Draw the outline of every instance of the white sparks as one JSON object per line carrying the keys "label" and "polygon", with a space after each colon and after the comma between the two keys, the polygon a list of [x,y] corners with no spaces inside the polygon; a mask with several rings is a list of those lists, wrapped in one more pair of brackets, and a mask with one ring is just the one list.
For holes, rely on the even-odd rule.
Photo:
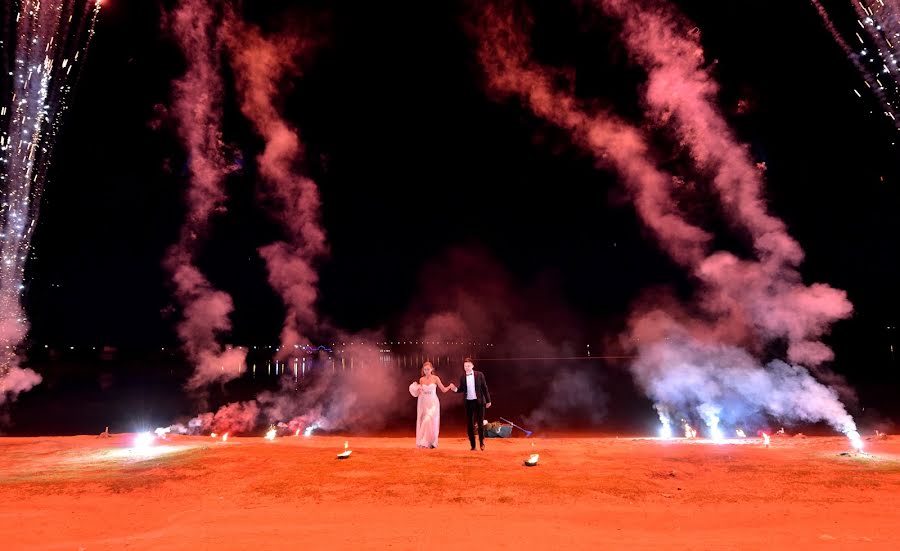
{"label": "white sparks", "polygon": [[17,349],[27,333],[28,326],[22,306],[22,295],[26,261],[30,252],[33,225],[38,213],[55,142],[60,126],[60,114],[66,110],[71,87],[66,80],[78,74],[71,71],[73,64],[68,61],[75,52],[88,47],[98,13],[96,5],[90,0],[22,0],[11,30],[16,34],[15,46],[10,45],[10,66],[6,66],[11,86],[11,102],[0,108],[0,116],[8,116],[0,138],[0,160],[2,164],[0,195],[0,252],[4,261],[0,266],[0,326],[16,328],[12,331],[1,331],[0,379],[19,364]]}

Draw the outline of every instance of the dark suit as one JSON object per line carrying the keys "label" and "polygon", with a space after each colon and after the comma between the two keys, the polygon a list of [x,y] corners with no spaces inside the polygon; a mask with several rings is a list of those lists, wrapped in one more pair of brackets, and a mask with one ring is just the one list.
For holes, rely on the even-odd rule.
{"label": "dark suit", "polygon": [[[473,369],[474,377],[476,400],[470,400],[466,398],[465,402],[466,408],[467,430],[468,436],[473,450],[475,447],[475,428],[477,427],[479,442],[483,447],[484,439],[484,422],[485,404],[491,402],[491,400],[486,380],[483,373]],[[458,385],[457,392],[466,396],[467,392],[467,386],[466,375],[463,374]]]}

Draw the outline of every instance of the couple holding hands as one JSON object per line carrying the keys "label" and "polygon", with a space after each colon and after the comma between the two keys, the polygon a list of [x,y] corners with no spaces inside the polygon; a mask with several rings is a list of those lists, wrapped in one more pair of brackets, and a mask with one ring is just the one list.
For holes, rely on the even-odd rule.
{"label": "couple holding hands", "polygon": [[465,358],[463,365],[464,373],[460,378],[458,386],[452,383],[448,386],[444,386],[441,380],[434,372],[434,368],[431,362],[427,361],[423,364],[419,381],[411,384],[409,388],[411,395],[418,398],[417,408],[416,445],[420,448],[436,448],[438,444],[438,437],[440,426],[440,404],[436,392],[438,388],[444,393],[451,391],[461,394],[465,397],[465,404],[467,431],[472,450],[476,449],[475,435],[477,430],[480,449],[484,451],[484,420],[485,408],[491,408],[491,399],[484,373],[474,370],[474,364],[471,358]]}

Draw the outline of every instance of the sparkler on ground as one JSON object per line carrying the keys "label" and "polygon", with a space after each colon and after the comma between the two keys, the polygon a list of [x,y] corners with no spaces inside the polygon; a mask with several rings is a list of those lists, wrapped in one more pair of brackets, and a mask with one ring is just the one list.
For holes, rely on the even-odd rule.
{"label": "sparkler on ground", "polygon": [[352,454],[352,450],[349,450],[349,441],[345,441],[344,448],[345,451],[337,455],[338,460],[339,459],[346,459]]}
{"label": "sparkler on ground", "polygon": [[[537,466],[539,459],[539,454],[534,453],[529,456],[529,458],[524,461],[524,465],[530,467]],[[534,449],[535,445],[532,441],[532,449]]]}
{"label": "sparkler on ground", "polygon": [[656,409],[661,423],[660,433],[660,437],[664,439],[668,439],[672,437],[671,420],[665,407],[659,404],[654,404],[654,409]]}
{"label": "sparkler on ground", "polygon": [[861,452],[864,448],[864,444],[860,435],[857,430],[853,429],[849,429],[845,431],[845,435],[847,436],[850,441],[851,445],[857,452]]}
{"label": "sparkler on ground", "polygon": [[714,441],[720,441],[724,439],[724,435],[719,427],[720,417],[719,419],[720,408],[706,404],[702,404],[698,409],[705,422],[709,428],[710,434],[710,438]]}
{"label": "sparkler on ground", "polygon": [[63,117],[69,107],[68,100],[85,59],[100,11],[100,0],[20,0],[17,9],[7,10],[16,18],[5,23],[0,45],[11,65],[3,67],[2,98],[0,106],[0,160],[2,164],[0,175],[0,404],[30,389],[42,380],[32,369],[21,368],[17,349],[27,334],[29,326],[22,304],[22,297],[25,290],[25,269],[56,139],[62,127]]}

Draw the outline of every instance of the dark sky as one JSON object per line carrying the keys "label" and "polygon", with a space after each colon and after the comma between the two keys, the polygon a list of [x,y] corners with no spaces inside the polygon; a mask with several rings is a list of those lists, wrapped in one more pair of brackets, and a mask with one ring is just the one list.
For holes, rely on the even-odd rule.
{"label": "dark sky", "polygon": [[[568,144],[564,134],[536,120],[512,102],[495,102],[485,94],[473,42],[464,29],[472,2],[255,2],[250,17],[269,29],[286,20],[305,21],[323,41],[285,97],[285,109],[308,147],[307,169],[320,186],[331,253],[321,270],[321,312],[349,330],[396,325],[418,292],[421,270],[454,247],[478,247],[500,264],[523,290],[540,277],[556,281],[560,298],[582,321],[578,331],[599,341],[616,328],[643,287],[683,282],[683,275],[656,248],[637,221],[613,175],[596,169],[590,156]],[[166,248],[176,240],[185,186],[184,156],[169,124],[153,125],[170,99],[171,83],[184,69],[181,55],[160,29],[160,4],[110,0],[104,5],[94,42],[58,146],[34,243],[37,259],[31,264],[27,301],[34,343],[70,346],[154,346],[173,343],[170,289],[160,264]],[[838,357],[855,358],[865,350],[887,350],[886,326],[896,324],[900,270],[897,260],[898,206],[897,131],[879,115],[876,99],[851,93],[863,84],[808,3],[777,0],[694,1],[676,3],[702,29],[702,40],[721,86],[721,105],[740,136],[766,164],[771,211],[784,219],[809,256],[801,269],[807,282],[823,281],[846,290],[856,307],[855,319],[838,324],[835,335]],[[235,343],[276,342],[282,314],[255,249],[276,236],[273,224],[253,201],[255,178],[251,164],[230,181],[229,214],[218,220],[200,262],[215,284],[235,296]],[[534,37],[537,57],[547,64],[577,68],[577,94],[613,103],[626,115],[635,113],[640,74],[626,64],[623,48],[610,40],[609,27],[560,2],[531,2],[537,22]],[[232,112],[226,137],[251,161],[261,144]],[[845,2],[829,2],[840,25],[854,24]],[[741,99],[750,109],[738,114]]]}

